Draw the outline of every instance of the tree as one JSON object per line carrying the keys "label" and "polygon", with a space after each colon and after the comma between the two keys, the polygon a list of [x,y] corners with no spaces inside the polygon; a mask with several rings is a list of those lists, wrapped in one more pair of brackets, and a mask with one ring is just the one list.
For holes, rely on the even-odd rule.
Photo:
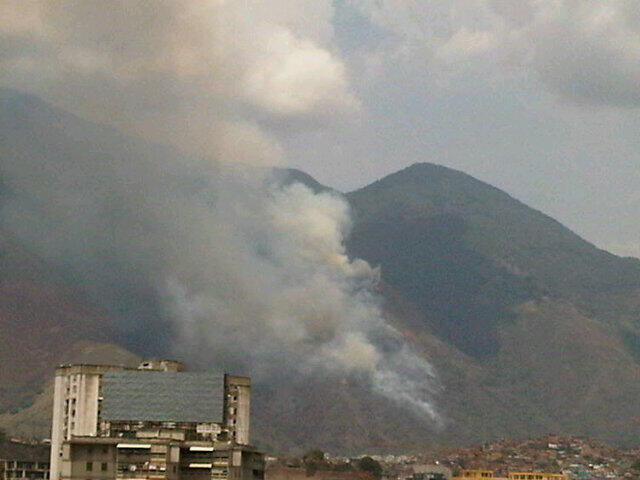
{"label": "tree", "polygon": [[382,468],[380,464],[375,460],[368,456],[366,456],[361,458],[358,462],[358,466],[359,470],[372,474],[376,478],[380,478],[382,474]]}
{"label": "tree", "polygon": [[320,450],[316,449],[317,450],[311,450],[306,452],[303,456],[303,460],[305,463],[314,462],[320,462],[324,461],[325,457],[325,453]]}
{"label": "tree", "polygon": [[326,467],[325,462],[325,454],[320,450],[315,450],[307,451],[303,456],[303,461],[306,468],[306,476],[313,476],[318,469],[325,469],[322,467]]}

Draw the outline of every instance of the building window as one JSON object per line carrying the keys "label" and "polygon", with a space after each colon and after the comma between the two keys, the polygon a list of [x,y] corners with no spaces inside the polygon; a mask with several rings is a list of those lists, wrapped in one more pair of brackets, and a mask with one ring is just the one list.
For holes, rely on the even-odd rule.
{"label": "building window", "polygon": [[92,471],[92,462],[86,462],[86,471]]}
{"label": "building window", "polygon": [[101,463],[101,471],[107,471],[107,464],[108,463],[105,462]]}

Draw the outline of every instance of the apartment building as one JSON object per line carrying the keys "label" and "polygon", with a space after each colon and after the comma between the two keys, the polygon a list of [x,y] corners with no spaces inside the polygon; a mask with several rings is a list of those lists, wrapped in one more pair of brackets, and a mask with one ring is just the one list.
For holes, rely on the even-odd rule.
{"label": "apartment building", "polygon": [[111,365],[65,365],[56,369],[51,444],[51,480],[127,479],[131,478],[166,479],[189,479],[264,478],[264,456],[249,444],[250,410],[250,378],[227,374],[204,372],[188,372],[182,363],[169,360],[144,361],[137,369]]}

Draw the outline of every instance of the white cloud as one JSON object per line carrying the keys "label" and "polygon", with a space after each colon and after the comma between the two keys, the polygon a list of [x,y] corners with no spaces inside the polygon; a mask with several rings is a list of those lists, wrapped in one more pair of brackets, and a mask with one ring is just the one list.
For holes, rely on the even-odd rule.
{"label": "white cloud", "polygon": [[[244,143],[239,148],[239,162],[281,161],[282,149],[266,125],[305,119],[304,126],[315,125],[316,121],[355,111],[359,104],[351,90],[346,67],[332,48],[332,4],[329,0],[314,2],[181,2],[168,1],[82,2],[26,2],[9,2],[0,9],[0,83],[35,92],[79,114],[156,140],[172,142],[182,148],[214,155],[221,153],[231,160],[230,144],[234,141]],[[255,159],[247,158],[254,151]]]}
{"label": "white cloud", "polygon": [[242,85],[244,94],[250,102],[270,112],[281,115],[298,115],[312,112],[329,113],[333,111],[349,111],[357,108],[358,102],[349,91],[345,66],[328,51],[307,40],[298,39],[288,30],[280,28],[273,30],[257,48],[256,61],[246,73]]}

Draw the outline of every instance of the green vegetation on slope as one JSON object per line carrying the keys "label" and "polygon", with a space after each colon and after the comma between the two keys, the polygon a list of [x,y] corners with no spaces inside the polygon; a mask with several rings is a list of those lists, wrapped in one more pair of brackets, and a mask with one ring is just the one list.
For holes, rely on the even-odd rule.
{"label": "green vegetation on slope", "polygon": [[423,163],[414,165],[348,195],[360,222],[365,223],[407,218],[416,221],[442,216],[454,218],[465,226],[464,237],[465,245],[518,275],[531,277],[553,291],[566,295],[585,294],[601,291],[609,292],[640,287],[640,259],[622,258],[596,248],[551,218],[521,203],[502,191],[461,172],[432,164]]}
{"label": "green vegetation on slope", "polygon": [[[423,316],[423,324],[467,353],[481,358],[495,354],[499,348],[496,331],[500,323],[509,320],[511,308],[528,299],[552,296],[572,299],[588,307],[594,305],[596,295],[607,296],[640,288],[640,261],[620,258],[596,248],[551,218],[522,204],[505,193],[463,173],[433,164],[417,164],[347,195],[355,214],[355,227],[348,244],[350,253],[382,267],[382,280],[418,307]],[[619,302],[608,311],[620,310]]]}

